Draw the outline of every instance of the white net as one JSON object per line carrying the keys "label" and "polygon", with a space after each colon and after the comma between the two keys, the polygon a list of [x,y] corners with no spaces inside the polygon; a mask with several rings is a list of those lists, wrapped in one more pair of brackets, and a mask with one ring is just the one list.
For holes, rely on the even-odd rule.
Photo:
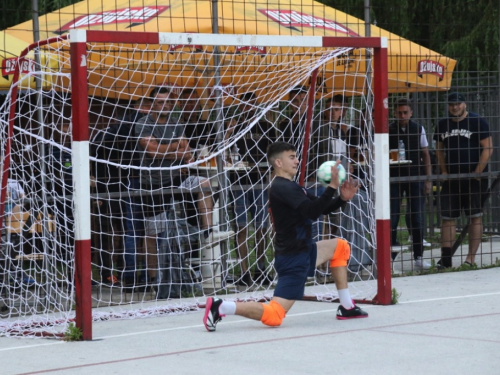
{"label": "white net", "polygon": [[[340,212],[323,216],[315,225],[315,235],[319,240],[339,236],[348,239],[354,251],[349,265],[351,294],[357,299],[372,299],[376,293],[373,254],[375,247],[373,188],[373,130],[370,105],[371,84],[366,77],[366,51],[349,48],[244,47],[180,46],[104,43],[87,45],[89,101],[91,192],[92,299],[94,319],[139,317],[193,310],[209,295],[223,295],[227,298],[260,300],[271,298],[276,279],[273,263],[273,232],[267,208],[267,189],[273,177],[265,157],[266,146],[280,139],[297,145],[299,156],[307,160],[305,172],[296,178],[319,195],[322,188],[316,181],[315,172],[321,162],[341,157],[349,171],[363,182],[359,195]],[[42,67],[24,75],[16,85],[19,90],[11,138],[7,137],[12,96],[8,94],[1,108],[2,154],[10,156],[7,191],[3,219],[0,270],[0,335],[60,335],[74,318],[74,218],[71,109],[78,104],[71,100],[69,42],[62,40],[41,49]],[[322,266],[308,284],[307,294],[317,299],[334,300],[338,296],[328,269]],[[319,69],[307,151],[302,152],[306,134],[307,100],[312,72]],[[41,89],[32,88],[35,76],[41,79]]]}

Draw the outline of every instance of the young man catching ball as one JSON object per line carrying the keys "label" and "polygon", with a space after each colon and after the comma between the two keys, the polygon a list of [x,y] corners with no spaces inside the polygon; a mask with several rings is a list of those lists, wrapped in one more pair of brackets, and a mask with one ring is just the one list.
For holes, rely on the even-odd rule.
{"label": "young man catching ball", "polygon": [[203,323],[209,332],[215,331],[217,323],[226,315],[237,315],[260,321],[267,326],[280,326],[286,314],[296,301],[303,298],[306,278],[314,275],[315,267],[329,261],[339,296],[340,304],[337,311],[337,319],[367,318],[368,314],[354,304],[349,293],[347,279],[347,265],[350,255],[350,246],[344,239],[323,240],[316,243],[311,239],[311,224],[321,215],[334,211],[355,195],[358,189],[358,180],[347,179],[340,187],[340,195],[333,200],[334,192],[339,186],[337,163],[332,168],[332,179],[324,193],[319,198],[311,195],[293,180],[298,171],[299,163],[295,147],[287,142],[275,142],[267,148],[267,158],[270,165],[274,168],[275,174],[269,193],[269,203],[273,225],[275,230],[275,268],[278,274],[278,280],[272,300],[267,304],[256,302],[240,302],[224,301],[213,296],[207,299]]}

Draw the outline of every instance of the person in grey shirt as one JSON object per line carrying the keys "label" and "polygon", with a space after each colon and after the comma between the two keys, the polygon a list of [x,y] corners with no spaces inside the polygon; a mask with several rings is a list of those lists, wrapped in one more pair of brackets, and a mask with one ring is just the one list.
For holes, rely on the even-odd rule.
{"label": "person in grey shirt", "polygon": [[[189,163],[193,157],[188,141],[184,135],[184,126],[178,119],[171,116],[173,107],[169,89],[165,87],[157,87],[150,93],[150,98],[153,102],[150,114],[140,119],[135,126],[135,133],[138,138],[138,148],[144,151],[141,161],[140,181],[142,190],[151,191],[151,194],[144,194],[142,203],[145,222],[145,246],[147,267],[150,280],[156,278],[158,265],[157,250],[157,238],[159,234],[166,231],[168,205],[169,206],[173,193],[159,194],[160,190],[170,188],[192,189],[210,187],[210,182],[206,178],[184,174],[178,166]],[[219,231],[213,228],[213,208],[214,204],[211,192],[201,191],[194,193],[179,193],[182,201],[186,196],[196,202],[197,209],[201,217],[201,225],[205,243],[217,242],[234,235],[233,231]]]}

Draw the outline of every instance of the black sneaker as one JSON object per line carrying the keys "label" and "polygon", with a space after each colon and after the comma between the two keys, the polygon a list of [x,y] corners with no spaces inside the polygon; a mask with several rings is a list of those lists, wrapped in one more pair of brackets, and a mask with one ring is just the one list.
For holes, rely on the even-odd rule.
{"label": "black sneaker", "polygon": [[436,268],[439,270],[444,270],[448,268],[452,268],[452,264],[446,259],[441,258],[436,264]]}
{"label": "black sneaker", "polygon": [[368,313],[367,313],[356,305],[353,308],[349,309],[345,309],[341,304],[338,308],[336,318],[339,320],[344,320],[360,318],[366,318],[368,317]]}
{"label": "black sneaker", "polygon": [[221,299],[214,297],[209,297],[206,301],[205,313],[203,318],[203,322],[205,327],[207,331],[212,332],[216,330],[216,326],[218,322],[222,320],[225,315],[221,315],[219,312],[219,308],[223,301]]}

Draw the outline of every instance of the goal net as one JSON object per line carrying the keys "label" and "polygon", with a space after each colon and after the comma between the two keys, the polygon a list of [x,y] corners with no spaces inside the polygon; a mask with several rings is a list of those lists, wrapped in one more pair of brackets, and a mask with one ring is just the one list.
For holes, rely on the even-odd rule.
{"label": "goal net", "polygon": [[[349,264],[349,287],[354,299],[371,301],[377,294],[374,144],[372,109],[375,97],[370,73],[374,66],[370,50],[356,46],[322,47],[321,38],[226,36],[131,33],[123,40],[113,33],[99,34],[99,42],[83,41],[85,55],[72,58],[70,38],[59,38],[32,49],[23,59],[40,59],[41,63],[19,77],[0,108],[3,177],[2,190],[2,234],[0,264],[0,335],[62,335],[77,316],[82,304],[92,304],[92,320],[138,317],[197,310],[208,294],[234,300],[270,300],[278,277],[273,266],[273,229],[268,210],[268,188],[274,176],[265,156],[267,145],[277,141],[293,142],[303,163],[296,181],[318,196],[325,189],[316,179],[316,170],[323,161],[341,159],[351,175],[362,182],[359,193],[339,211],[320,217],[312,229],[315,240],[343,237],[351,243],[352,255]],[[306,298],[335,301],[338,295],[329,269],[325,264],[307,281]],[[74,249],[88,243],[90,285],[80,284],[85,266]],[[85,79],[75,83],[77,69]],[[81,238],[88,226],[90,238]],[[77,295],[90,293],[87,299]]]}

